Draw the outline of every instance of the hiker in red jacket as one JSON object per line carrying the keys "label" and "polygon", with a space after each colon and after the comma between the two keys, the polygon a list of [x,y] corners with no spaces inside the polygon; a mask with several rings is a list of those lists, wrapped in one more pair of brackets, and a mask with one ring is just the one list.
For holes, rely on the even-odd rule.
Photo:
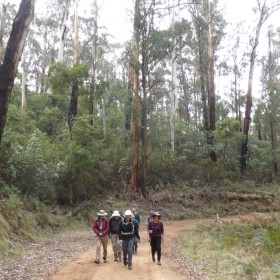
{"label": "hiker in red jacket", "polygon": [[104,210],[100,210],[98,214],[97,212],[98,217],[93,221],[92,228],[94,232],[95,232],[97,236],[96,245],[96,258],[95,263],[100,264],[101,246],[102,244],[103,250],[103,259],[105,264],[107,262],[106,257],[107,259],[107,248],[109,236],[108,237],[109,227],[109,222],[107,218],[105,217],[107,214]]}
{"label": "hiker in red jacket", "polygon": [[164,237],[164,229],[163,224],[160,220],[161,216],[159,212],[155,212],[153,215],[153,220],[148,223],[148,228],[150,240],[151,249],[152,255],[152,259],[154,263],[155,261],[155,252],[157,252],[157,264],[160,265],[161,265],[161,246],[162,240]]}

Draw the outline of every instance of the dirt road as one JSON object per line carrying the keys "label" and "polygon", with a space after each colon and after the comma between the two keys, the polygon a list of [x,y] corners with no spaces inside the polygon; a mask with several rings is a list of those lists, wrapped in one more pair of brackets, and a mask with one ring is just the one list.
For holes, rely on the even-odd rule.
{"label": "dirt road", "polygon": [[[124,266],[122,262],[115,262],[113,259],[111,241],[108,245],[108,263],[102,263],[98,265],[94,263],[95,257],[95,247],[91,248],[86,252],[78,256],[66,265],[58,270],[55,274],[51,276],[50,280],[102,280],[100,279],[109,280],[133,280],[142,279],[147,280],[151,279],[156,280],[207,279],[191,271],[183,272],[177,259],[172,256],[174,252],[175,240],[179,234],[189,229],[194,227],[197,221],[182,221],[176,222],[176,226],[174,226],[174,222],[164,223],[166,232],[163,246],[162,265],[158,265],[152,261],[148,239],[146,231],[144,230],[145,226],[141,224],[142,230],[140,231],[141,241],[139,245],[137,254],[133,255],[132,264],[132,270],[128,270],[126,266]],[[186,277],[186,275],[192,275],[192,277]]]}

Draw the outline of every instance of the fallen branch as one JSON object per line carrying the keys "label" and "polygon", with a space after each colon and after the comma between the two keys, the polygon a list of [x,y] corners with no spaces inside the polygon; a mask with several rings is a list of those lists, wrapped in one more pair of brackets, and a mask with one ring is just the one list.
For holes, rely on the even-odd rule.
{"label": "fallen branch", "polygon": [[15,240],[20,241],[20,242],[25,244],[28,245],[41,247],[43,246],[39,244],[31,243],[27,242],[18,238],[12,238]]}
{"label": "fallen branch", "polygon": [[17,251],[16,247],[8,238],[7,240],[8,244],[16,251]]}

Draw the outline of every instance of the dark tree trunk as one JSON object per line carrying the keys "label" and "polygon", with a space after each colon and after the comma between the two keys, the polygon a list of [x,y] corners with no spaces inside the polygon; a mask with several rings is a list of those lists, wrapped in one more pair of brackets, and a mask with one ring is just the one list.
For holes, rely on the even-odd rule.
{"label": "dark tree trunk", "polygon": [[29,28],[31,22],[34,14],[34,10],[35,0],[22,0],[17,14],[15,19],[13,23],[12,29],[9,40],[7,46],[5,55],[3,61],[3,63],[0,67],[0,140],[1,142],[4,129],[8,110],[8,106],[11,93],[14,84],[14,80],[16,76],[17,68],[22,55],[25,42]]}
{"label": "dark tree trunk", "polygon": [[70,136],[70,141],[72,138],[72,130],[75,118],[76,118],[77,114],[77,110],[78,98],[77,100],[78,91],[79,89],[77,84],[74,84],[72,87],[72,89],[70,103],[68,115],[68,125]]}

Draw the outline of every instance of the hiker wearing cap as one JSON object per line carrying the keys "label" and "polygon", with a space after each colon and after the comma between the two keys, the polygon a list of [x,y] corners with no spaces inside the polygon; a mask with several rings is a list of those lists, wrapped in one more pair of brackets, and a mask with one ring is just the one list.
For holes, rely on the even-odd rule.
{"label": "hiker wearing cap", "polygon": [[109,220],[109,232],[111,239],[113,252],[114,254],[114,261],[121,261],[122,259],[122,246],[119,239],[119,231],[122,220],[122,218],[119,212],[120,211],[115,210]]}
{"label": "hiker wearing cap", "polygon": [[97,236],[96,253],[96,258],[95,263],[100,264],[101,246],[102,244],[103,250],[103,258],[105,264],[108,261],[106,260],[107,256],[107,248],[109,236],[108,237],[109,229],[109,222],[107,218],[105,217],[107,214],[104,210],[100,210],[97,214],[98,216],[93,222],[92,228],[94,232],[95,232]]}
{"label": "hiker wearing cap", "polygon": [[[139,241],[137,237],[138,236],[134,236],[133,249],[133,254],[136,254],[137,253],[138,245],[138,241]],[[139,234],[139,224],[137,220],[136,221],[135,217],[133,213],[131,217],[132,219],[132,221],[134,225],[134,227],[137,231]]]}
{"label": "hiker wearing cap", "polygon": [[155,261],[155,254],[157,251],[157,261],[158,265],[161,265],[161,243],[164,236],[164,228],[163,224],[160,220],[161,216],[159,212],[155,212],[154,214],[153,212],[153,220],[149,222],[148,226],[150,241],[152,255],[152,259],[154,263]]}
{"label": "hiker wearing cap", "polygon": [[132,220],[132,214],[131,210],[126,210],[124,214],[124,219],[121,223],[119,231],[119,237],[122,241],[123,258],[123,262],[126,267],[127,264],[128,268],[128,269],[132,269],[132,257],[134,240],[135,235],[140,241],[140,237],[137,228],[136,229]]}

